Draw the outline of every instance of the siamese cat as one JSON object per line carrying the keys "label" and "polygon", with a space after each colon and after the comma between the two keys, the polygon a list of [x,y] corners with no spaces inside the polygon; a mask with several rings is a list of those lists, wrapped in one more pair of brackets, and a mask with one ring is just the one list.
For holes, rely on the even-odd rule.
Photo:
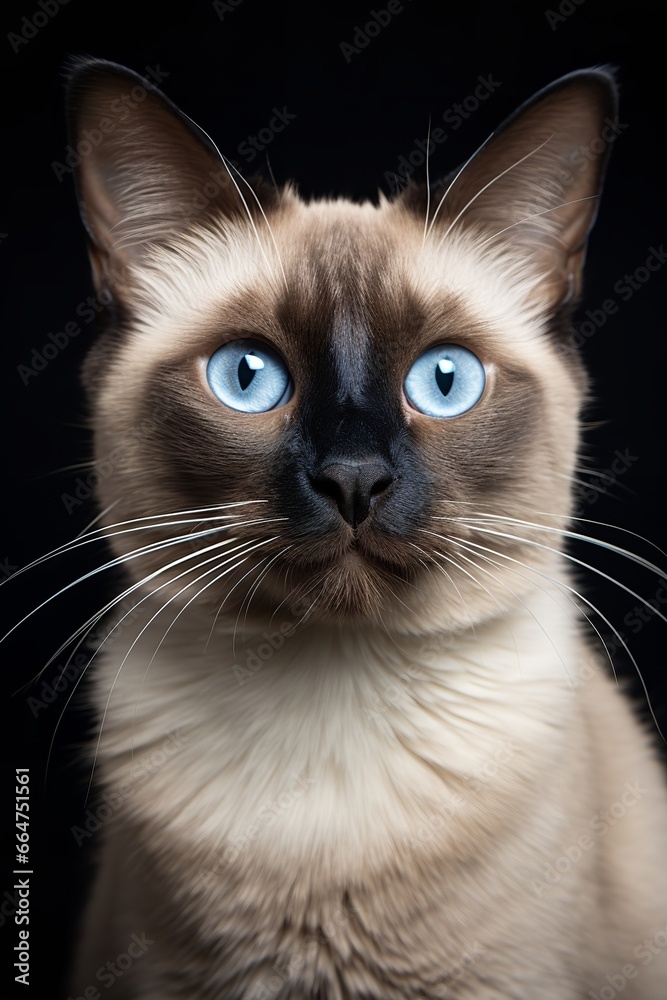
{"label": "siamese cat", "polygon": [[570,73],[531,98],[446,180],[359,205],[343,198],[303,201],[291,184],[282,189],[242,177],[192,121],[140,77],[113,63],[86,60],[73,68],[67,92],[72,143],[93,134],[76,174],[96,290],[109,304],[109,324],[84,366],[97,457],[114,465],[97,489],[101,521],[79,544],[104,537],[112,547],[101,568],[122,566],[126,583],[103,610],[107,632],[87,672],[99,725],[90,747],[98,801],[106,802],[96,883],[84,916],[71,988],[75,998],[112,981],[116,1000],[606,1000],[664,1000],[667,990],[667,792],[650,734],[613,681],[564,543],[588,530],[569,517],[588,381],[569,332],[617,113],[614,78],[603,68]]}

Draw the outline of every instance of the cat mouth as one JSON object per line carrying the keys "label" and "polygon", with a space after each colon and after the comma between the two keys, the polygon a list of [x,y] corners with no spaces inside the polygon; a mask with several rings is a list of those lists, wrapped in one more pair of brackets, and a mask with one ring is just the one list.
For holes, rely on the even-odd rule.
{"label": "cat mouth", "polygon": [[346,539],[328,544],[309,544],[298,553],[296,546],[291,550],[285,566],[275,564],[265,580],[274,597],[281,601],[289,598],[285,586],[288,579],[290,599],[303,600],[309,606],[308,618],[340,621],[377,621],[392,607],[404,602],[406,592],[414,588],[416,578],[421,567],[415,553],[411,553],[407,544],[382,544],[365,526],[348,531]]}

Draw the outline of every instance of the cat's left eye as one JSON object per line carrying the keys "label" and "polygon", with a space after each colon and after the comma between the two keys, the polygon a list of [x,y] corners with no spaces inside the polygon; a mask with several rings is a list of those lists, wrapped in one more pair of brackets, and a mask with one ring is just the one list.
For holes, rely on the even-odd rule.
{"label": "cat's left eye", "polygon": [[253,413],[265,412],[283,405],[289,401],[293,392],[293,383],[286,365],[278,352],[262,341],[246,338],[227,342],[212,355],[207,365],[206,374],[209,386],[218,399],[227,406],[238,411]]}
{"label": "cat's left eye", "polygon": [[484,366],[472,352],[458,345],[442,345],[430,349],[415,362],[408,374],[404,384],[406,396],[415,408],[430,416],[443,418],[457,416],[465,412],[475,405],[483,394],[486,378]]}

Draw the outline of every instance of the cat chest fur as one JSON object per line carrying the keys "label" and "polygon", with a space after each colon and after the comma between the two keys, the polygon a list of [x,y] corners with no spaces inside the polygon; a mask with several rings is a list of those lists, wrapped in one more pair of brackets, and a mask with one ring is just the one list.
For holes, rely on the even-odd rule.
{"label": "cat chest fur", "polygon": [[[426,997],[458,996],[459,981],[514,988],[502,971],[520,924],[525,979],[559,974],[559,960],[539,943],[558,934],[583,976],[600,944],[589,928],[599,926],[594,855],[541,898],[534,887],[550,857],[555,859],[588,823],[593,788],[579,782],[579,803],[572,809],[572,783],[590,753],[588,729],[562,667],[582,654],[575,635],[561,641],[557,654],[528,611],[504,623],[481,626],[476,643],[389,637],[371,629],[362,639],[320,629],[291,637],[256,673],[239,681],[229,649],[230,634],[220,636],[195,668],[187,666],[194,635],[175,634],[150,669],[137,700],[137,684],[147,662],[140,643],[120,674],[102,744],[100,770],[109,791],[132,782],[131,747],[141,784],[117,817],[116,840],[127,846],[122,894],[133,918],[159,944],[143,967],[148,980],[174,957],[210,980],[210,996],[258,996],[285,977],[277,996],[309,996],[320,985],[330,997],[412,997],[418,987]],[[580,896],[584,885],[591,905],[564,929],[554,914]],[[144,781],[142,768],[171,732],[173,750]],[[532,640],[533,661],[520,661],[510,635]],[[552,606],[553,629],[568,637],[572,621]],[[196,726],[188,726],[188,705],[208,705]],[[169,912],[152,903],[156,886],[172,900]],[[149,708],[158,696],[162,707],[159,726]],[[136,735],[154,732],[153,741],[140,746]],[[547,805],[542,800],[546,781],[551,789]],[[571,804],[564,821],[563,797]]]}

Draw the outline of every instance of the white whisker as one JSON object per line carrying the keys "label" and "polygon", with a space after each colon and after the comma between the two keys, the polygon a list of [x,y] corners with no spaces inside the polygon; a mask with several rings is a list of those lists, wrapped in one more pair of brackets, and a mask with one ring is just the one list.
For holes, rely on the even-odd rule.
{"label": "white whisker", "polygon": [[[216,550],[214,555],[192,567],[188,567],[183,571],[149,592],[135,604],[117,621],[113,625],[93,652],[86,666],[85,670],[75,682],[72,691],[68,697],[54,729],[47,756],[46,767],[47,771],[58,728],[83,676],[89,669],[93,661],[107,641],[129,616],[133,614],[140,605],[153,597],[163,588],[171,585],[184,576],[196,572],[203,566],[220,558],[220,548],[237,539],[225,539],[220,542],[174,561],[148,575],[132,585],[93,616],[70,637],[51,658],[38,674],[38,678],[48,666],[73,640],[79,633],[84,632],[80,641],[63,668],[63,672],[67,668],[72,656],[84,641],[92,628],[111,610],[131,593],[143,587],[154,578],[167,572],[175,566],[187,560],[212,550]],[[243,549],[247,542],[243,542],[232,551],[238,556],[238,550]],[[218,566],[210,571],[214,571],[222,564],[218,562]]]}
{"label": "white whisker", "polygon": [[[184,117],[188,119],[208,140],[217,153],[224,167],[242,202],[257,241],[260,250],[265,260],[269,275],[271,271],[271,267],[253,217],[245,198],[232,174],[230,167],[236,171],[252,192],[255,200],[259,203],[256,193],[230,161],[228,161],[210,135],[197,123],[189,116],[183,112]],[[261,205],[259,206],[274,244],[285,287],[288,288],[285,274],[272,231]]]}
{"label": "white whisker", "polygon": [[465,544],[489,553],[495,556],[517,564],[551,582],[555,585],[566,589],[591,608],[603,621],[619,641],[633,665],[642,686],[653,721],[660,736],[665,739],[654,712],[648,690],[636,660],[626,643],[619,632],[599,609],[589,600],[568,584],[520,561],[509,555],[468,540]]}
{"label": "white whisker", "polygon": [[[539,627],[551,645],[559,659],[571,684],[572,680],[570,676],[564,661],[552,638],[534,613],[516,593],[505,583],[499,580],[496,576],[461,552],[460,556],[478,570],[487,574],[497,583],[509,592],[515,600],[523,606]],[[465,543],[458,543],[456,539],[451,539],[451,541],[463,548]],[[495,597],[494,599],[503,613],[504,610]],[[513,636],[515,648],[518,656],[518,651],[515,638]],[[492,596],[489,591],[486,592]]]}
{"label": "white whisker", "polygon": [[110,504],[104,509],[94,518],[89,523],[76,537],[80,538],[88,533],[94,524],[95,524],[109,513],[120,502],[120,498],[119,498]]}
{"label": "white whisker", "polygon": [[[133,641],[125,655],[114,677],[101,718],[99,735],[96,745],[86,799],[88,799],[94,778],[94,773],[104,725],[115,686],[122,670],[133,649],[151,624],[165,609],[185,591],[205,577],[231,560],[225,560],[188,583],[159,608],[142,628]],[[276,536],[253,544],[248,543],[248,547],[240,553],[241,557],[240,562],[236,563],[217,576],[197,592],[179,611],[164,634],[153,654],[146,669],[145,677],[167,635],[180,616],[201,593],[246,560],[250,552],[259,547],[275,540]]]}
{"label": "white whisker", "polygon": [[[577,612],[583,616],[594,631],[605,650],[614,678],[618,687],[618,679],[614,663],[606,643],[600,631],[585,610],[574,600],[573,593],[582,600],[597,614],[602,617],[601,613],[591,602],[587,601],[571,588],[546,574],[538,573],[542,577],[557,585],[561,591],[565,590],[565,595]],[[505,569],[534,586],[534,583],[523,574],[508,566],[503,567],[501,563],[480,551],[478,547],[470,548],[467,543],[457,541],[456,544],[500,569]],[[535,574],[539,571],[524,564],[518,563]],[[553,597],[548,591],[542,587],[538,588],[548,596]]]}
{"label": "white whisker", "polygon": [[565,207],[590,200],[597,200],[598,195],[592,195],[562,203],[556,206],[531,215],[521,219],[502,229],[486,239],[477,245],[480,249],[490,242],[506,232],[517,226],[553,212]]}
{"label": "white whisker", "polygon": [[[564,558],[600,576],[624,590],[647,607],[651,608],[663,621],[667,622],[667,618],[638,593],[596,567],[566,552],[533,540],[488,528],[476,524],[468,526],[480,532],[524,543],[560,555]],[[635,556],[633,560],[661,576],[663,575],[660,569],[647,561]],[[618,547],[610,546],[610,551],[617,551]],[[587,539],[595,544],[599,544],[597,540]],[[628,555],[624,550],[620,550],[622,555]]]}
{"label": "white whisker", "polygon": [[238,624],[238,619],[245,604],[245,611],[242,629],[242,635],[245,640],[245,631],[250,605],[252,598],[275,562],[291,549],[293,545],[287,545],[271,558],[249,590],[240,606],[234,631],[233,649],[234,648],[236,636],[236,628]]}
{"label": "white whisker", "polygon": [[[59,546],[23,567],[14,572],[11,578],[17,577],[54,557],[73,551],[90,542],[103,540],[136,530],[146,530],[169,527],[180,524],[195,523],[201,523],[201,519],[174,521],[168,519],[193,514],[202,513],[211,510],[216,511],[238,506],[246,503],[264,503],[268,501],[260,500],[220,505],[158,515],[148,515],[119,522],[102,527],[90,532],[81,533],[72,540]],[[132,524],[137,525],[138,522],[152,522],[143,524],[133,529],[116,532],[110,530]],[[226,520],[235,515],[219,515],[214,517],[209,517],[205,520]],[[193,536],[182,536],[185,538]]]}
{"label": "white whisker", "polygon": [[426,181],[426,189],[427,199],[421,250],[424,248],[427,236],[431,198],[429,161],[429,154],[431,127],[431,116],[429,113],[425,159]]}
{"label": "white whisker", "polygon": [[118,566],[147,554],[151,554],[167,547],[210,535],[219,531],[240,526],[246,527],[259,523],[276,520],[282,520],[282,518],[264,519],[257,521],[240,522],[237,524],[225,525],[199,532],[159,541],[139,548],[115,558],[81,576],[58,591],[33,609],[9,630],[0,641],[5,639],[34,614],[51,602],[75,586],[106,570]]}
{"label": "white whisker", "polygon": [[455,225],[474,202],[478,198],[492,185],[513,169],[532,156],[545,146],[553,138],[553,134],[528,153],[496,175],[472,196],[454,219],[437,245],[440,247]]}

